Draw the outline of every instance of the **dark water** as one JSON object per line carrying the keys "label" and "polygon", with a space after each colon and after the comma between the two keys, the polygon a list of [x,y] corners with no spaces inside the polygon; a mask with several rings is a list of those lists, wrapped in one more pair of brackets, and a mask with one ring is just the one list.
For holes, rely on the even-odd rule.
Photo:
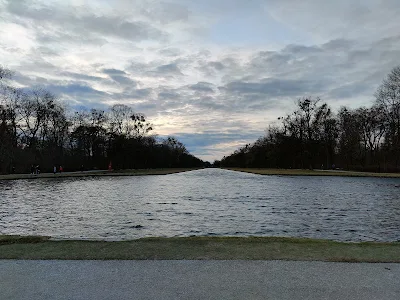
{"label": "dark water", "polygon": [[233,236],[282,236],[322,238],[346,241],[370,240],[375,241],[400,241],[400,179],[327,177],[301,177],[263,176],[216,169],[207,169],[163,176],[113,177],[0,181],[0,234],[49,235],[58,238],[71,238],[121,240],[152,236],[228,235]]}

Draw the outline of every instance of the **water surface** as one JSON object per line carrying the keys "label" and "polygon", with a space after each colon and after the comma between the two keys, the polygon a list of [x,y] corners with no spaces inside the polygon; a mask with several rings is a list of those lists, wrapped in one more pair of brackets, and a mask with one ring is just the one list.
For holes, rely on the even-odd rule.
{"label": "water surface", "polygon": [[58,238],[123,240],[151,236],[189,236],[193,235],[246,236],[250,235],[324,238],[345,241],[400,241],[400,179],[378,178],[277,176],[264,176],[217,169],[204,169],[177,174],[152,176],[72,178],[0,181],[0,234],[47,235]]}

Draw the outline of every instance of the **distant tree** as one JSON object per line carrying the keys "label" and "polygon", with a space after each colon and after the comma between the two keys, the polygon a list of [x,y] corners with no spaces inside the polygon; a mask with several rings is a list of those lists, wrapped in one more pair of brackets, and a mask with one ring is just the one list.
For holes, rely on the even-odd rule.
{"label": "distant tree", "polygon": [[130,116],[130,117],[133,122],[132,131],[134,137],[136,138],[140,138],[148,134],[149,132],[153,130],[153,126],[151,123],[147,121],[145,115],[140,113],[135,113]]}
{"label": "distant tree", "polygon": [[169,147],[171,150],[176,151],[176,152],[181,154],[188,153],[187,149],[186,148],[183,143],[180,142],[174,137],[171,136],[166,138],[161,142],[166,146]]}
{"label": "distant tree", "polygon": [[10,70],[0,65],[0,88],[3,84],[4,85],[7,83],[5,82],[7,79],[11,79],[13,72]]}
{"label": "distant tree", "polygon": [[94,109],[77,111],[71,115],[68,110],[57,97],[44,88],[26,89],[22,90],[14,88],[7,80],[11,78],[12,72],[0,66],[0,173],[7,173],[12,171],[23,172],[27,171],[32,164],[39,164],[43,171],[53,170],[53,165],[63,165],[64,170],[75,170],[97,168],[105,169],[111,160],[114,169],[137,168],[180,167],[201,167],[204,163],[189,153],[183,144],[173,136],[161,141],[150,135],[153,130],[153,126],[142,113],[137,113],[129,106],[121,104],[114,105],[108,110]]}
{"label": "distant tree", "polygon": [[348,169],[361,163],[361,159],[360,158],[362,153],[361,144],[362,136],[361,138],[360,126],[357,118],[355,112],[346,107],[342,107],[339,111],[338,115],[339,139],[338,146],[339,156],[344,166]]}
{"label": "distant tree", "polygon": [[212,164],[213,167],[219,168],[221,165],[221,161],[219,160],[214,160],[214,162]]}
{"label": "distant tree", "polygon": [[355,111],[355,116],[358,123],[359,128],[361,135],[361,143],[363,147],[363,152],[364,164],[374,164],[378,162],[377,153],[381,144],[381,141],[386,129],[385,126],[385,120],[381,112],[381,107],[374,106],[370,108],[360,108]]}
{"label": "distant tree", "polygon": [[325,156],[324,162],[332,160],[332,149],[334,145],[335,138],[334,134],[335,130],[335,126],[330,108],[328,107],[326,103],[319,105],[321,99],[308,97],[297,100],[297,110],[283,119],[283,126],[285,134],[289,135],[291,147],[297,149],[297,153],[293,153],[293,156],[300,158],[300,168],[313,168],[315,164],[321,164],[321,148],[324,148]]}
{"label": "distant tree", "polygon": [[109,113],[110,131],[112,134],[128,136],[131,132],[133,125],[130,121],[133,121],[131,117],[134,113],[132,108],[126,105],[120,104],[115,104],[110,108]]}
{"label": "distant tree", "polygon": [[375,94],[376,100],[376,104],[380,109],[383,115],[383,118],[387,120],[386,124],[386,129],[384,139],[385,147],[387,151],[388,158],[394,163],[396,169],[398,169],[400,165],[400,66],[397,66],[391,71],[378,88]]}
{"label": "distant tree", "polygon": [[23,142],[26,146],[34,151],[40,147],[40,142],[44,140],[46,133],[46,124],[52,109],[54,109],[54,103],[55,97],[49,92],[43,89],[35,89],[26,92],[22,95],[20,103],[18,107],[18,113],[21,119],[18,123],[18,128],[23,136]]}

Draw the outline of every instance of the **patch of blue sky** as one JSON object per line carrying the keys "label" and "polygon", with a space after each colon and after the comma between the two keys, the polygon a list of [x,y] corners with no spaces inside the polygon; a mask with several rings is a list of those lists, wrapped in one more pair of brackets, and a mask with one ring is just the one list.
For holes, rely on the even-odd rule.
{"label": "patch of blue sky", "polygon": [[222,45],[235,46],[258,46],[283,47],[288,44],[295,44],[299,43],[304,45],[313,44],[313,40],[311,36],[304,32],[297,31],[275,20],[267,15],[259,13],[261,14],[250,14],[246,17],[241,16],[237,18],[222,18],[210,28],[210,40],[215,43]]}

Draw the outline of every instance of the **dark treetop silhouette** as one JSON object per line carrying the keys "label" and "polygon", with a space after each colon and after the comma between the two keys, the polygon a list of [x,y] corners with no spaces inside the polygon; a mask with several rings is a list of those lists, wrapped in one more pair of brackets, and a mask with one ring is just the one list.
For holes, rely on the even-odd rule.
{"label": "dark treetop silhouette", "polygon": [[0,67],[0,173],[21,172],[30,172],[31,165],[40,165],[42,172],[46,171],[51,172],[54,166],[63,166],[65,171],[97,168],[106,170],[111,160],[113,169],[150,168],[192,167],[203,167],[203,161],[190,154],[182,143],[171,137],[164,139],[157,139],[155,135],[150,135],[153,127],[143,114],[134,112],[131,107],[121,104],[112,105],[107,111],[95,109],[88,111],[78,111],[71,114],[53,94],[44,89],[21,90],[6,84],[6,80],[13,74],[7,69]]}
{"label": "dark treetop silhouette", "polygon": [[328,169],[338,167],[351,170],[396,172],[400,171],[400,66],[394,68],[383,81],[375,94],[376,102],[370,107],[363,107],[353,110],[343,106],[335,115],[326,103],[321,103],[319,98],[306,97],[298,100],[296,110],[285,117],[278,118],[281,122],[280,126],[270,126],[265,135],[252,144],[245,145],[216,164],[226,167],[287,168],[319,168]]}

